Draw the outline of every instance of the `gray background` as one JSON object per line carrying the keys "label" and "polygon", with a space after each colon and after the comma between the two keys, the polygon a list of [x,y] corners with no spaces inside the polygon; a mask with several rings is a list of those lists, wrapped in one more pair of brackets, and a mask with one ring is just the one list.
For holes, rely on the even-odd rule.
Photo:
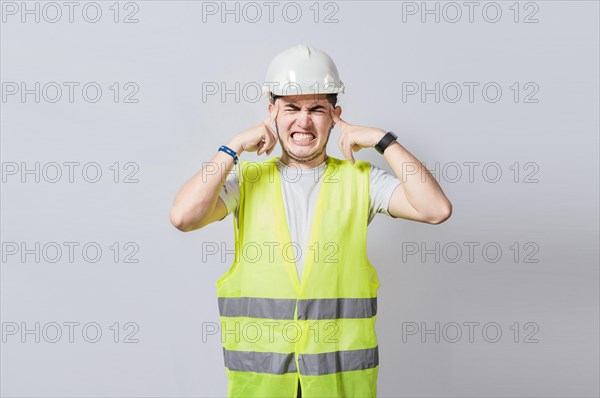
{"label": "gray background", "polygon": [[[541,1],[520,5],[519,23],[513,22],[512,2],[497,2],[503,13],[498,23],[487,22],[480,13],[486,2],[480,2],[471,24],[464,5],[462,19],[455,23],[411,16],[402,22],[402,2],[336,2],[337,10],[320,4],[319,22],[314,22],[310,3],[298,3],[303,13],[297,24],[284,20],[280,2],[270,24],[266,12],[257,23],[211,16],[203,23],[201,2],[139,1],[136,23],[113,23],[112,2],[98,2],[104,14],[97,24],[82,19],[80,2],[71,24],[64,16],[57,24],[7,15],[1,29],[1,80],[6,83],[98,82],[104,93],[97,103],[87,103],[77,90],[73,104],[64,97],[56,103],[11,95],[1,105],[1,153],[3,166],[80,162],[72,184],[64,173],[58,183],[7,175],[2,185],[1,344],[1,392],[3,396],[225,396],[226,380],[219,335],[202,336],[202,327],[219,323],[215,282],[233,262],[232,254],[206,256],[207,243],[233,249],[232,217],[190,233],[181,233],[169,224],[168,213],[176,192],[229,138],[266,118],[266,100],[211,96],[203,102],[202,83],[261,82],[270,59],[283,49],[302,42],[323,49],[334,58],[348,91],[339,99],[346,122],[396,131],[402,144],[432,170],[436,162],[448,175],[435,175],[454,207],[452,218],[439,226],[377,216],[369,228],[368,253],[381,281],[377,326],[380,349],[379,396],[598,396],[598,86],[598,1]],[[402,82],[480,83],[472,103],[465,92],[458,102],[411,97],[402,102]],[[71,263],[66,252],[53,264],[53,248],[36,262],[34,256],[6,255],[10,242],[20,245],[80,243]],[[136,82],[138,103],[113,102],[109,85]],[[437,321],[444,332],[437,343],[434,335],[404,335],[402,329],[414,324],[433,330]],[[104,173],[96,184],[83,180],[80,165],[97,162]],[[103,249],[101,260],[93,263],[82,258],[81,246],[93,241]],[[504,90],[499,102],[483,100],[481,86],[494,81]],[[91,344],[82,337],[82,326],[96,322],[103,332],[99,341]],[[354,155],[391,171],[385,160],[373,150],[362,150]],[[39,344],[34,335],[9,334],[10,325],[33,329],[39,321]],[[536,104],[522,101],[527,81],[537,83]],[[422,245],[439,255],[406,255],[407,245]],[[136,183],[123,183],[128,161],[137,164]],[[337,127],[328,145],[328,155],[340,158]],[[127,322],[136,323],[135,343],[124,343]],[[501,339],[494,343],[495,329],[482,333],[483,325],[495,322],[502,331]],[[493,183],[494,168],[482,174],[483,166],[496,163],[503,176]],[[122,254],[134,252],[126,243],[136,243],[135,263],[124,262]],[[53,344],[52,321],[61,325],[62,337]],[[72,343],[65,322],[79,322]],[[110,166],[119,161],[120,182],[114,182]],[[516,104],[509,86],[520,83],[521,95]],[[463,336],[454,343],[453,321],[462,327]],[[537,23],[522,23],[537,5]],[[472,181],[464,162],[478,162]],[[466,322],[479,322],[471,342]],[[116,241],[122,256],[116,261],[110,248]],[[334,11],[337,22],[323,23],[324,15]],[[116,343],[111,326],[117,321],[120,333]],[[120,19],[134,9],[121,5]],[[244,160],[259,160],[254,153],[243,153]],[[454,262],[456,245],[462,249],[462,258]],[[478,244],[470,261],[468,244]],[[503,249],[496,262],[494,246]],[[514,182],[514,163],[521,172]],[[455,181],[456,164],[462,174]]]}

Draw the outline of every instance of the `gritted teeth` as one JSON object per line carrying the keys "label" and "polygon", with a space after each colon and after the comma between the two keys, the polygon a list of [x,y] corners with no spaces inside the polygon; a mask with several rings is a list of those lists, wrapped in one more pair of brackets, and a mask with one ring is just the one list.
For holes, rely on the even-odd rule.
{"label": "gritted teeth", "polygon": [[294,136],[296,134],[308,134],[312,135],[313,139],[315,136],[312,132],[307,132],[295,131],[290,135]]}

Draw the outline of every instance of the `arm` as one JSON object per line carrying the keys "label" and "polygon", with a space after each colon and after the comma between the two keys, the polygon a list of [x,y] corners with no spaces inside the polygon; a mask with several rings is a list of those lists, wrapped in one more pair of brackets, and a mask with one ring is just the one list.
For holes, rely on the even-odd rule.
{"label": "arm", "polygon": [[[222,219],[226,214],[225,206],[219,195],[225,181],[233,166],[233,157],[219,150],[212,160],[206,165],[183,186],[176,195],[169,215],[170,221],[176,228],[184,232],[192,231],[203,227],[215,221]],[[226,145],[232,149],[240,156],[244,151],[257,152],[258,156],[265,152],[269,156],[277,142],[277,136],[270,127],[278,114],[278,106],[273,106],[268,118],[231,139]]]}
{"label": "arm", "polygon": [[[170,222],[178,229],[184,232],[196,230],[225,217],[227,211],[223,201],[218,197],[227,176],[233,167],[233,157],[219,150],[212,160],[207,164],[182,187],[177,194],[169,214]],[[233,142],[229,141],[226,145],[238,153],[238,157],[241,152],[241,148]]]}
{"label": "arm", "polygon": [[[425,166],[398,142],[394,142],[384,150],[384,157],[393,170],[401,183],[392,194],[388,208],[389,213],[393,216],[433,224],[442,223],[452,215],[452,205],[445,195],[437,182]],[[381,137],[386,134],[382,132]]]}
{"label": "arm", "polygon": [[[423,164],[419,161],[399,143],[395,140],[384,152],[384,157],[390,165],[401,183],[393,193],[388,206],[388,211],[394,218],[401,218],[433,224],[439,224],[449,218],[452,212],[452,206],[436,181]],[[364,148],[375,146],[387,132],[381,129],[354,125],[349,124],[340,118],[341,109],[330,107],[330,114],[334,122],[340,126],[341,132],[338,145],[346,158],[354,164],[354,159],[352,153]]]}

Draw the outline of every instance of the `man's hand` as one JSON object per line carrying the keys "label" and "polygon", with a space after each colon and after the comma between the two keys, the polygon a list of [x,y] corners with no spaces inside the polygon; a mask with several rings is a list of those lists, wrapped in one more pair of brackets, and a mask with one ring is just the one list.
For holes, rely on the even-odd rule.
{"label": "man's hand", "polygon": [[345,158],[354,164],[355,162],[352,151],[356,152],[363,148],[374,147],[387,132],[381,129],[354,125],[349,124],[336,115],[334,111],[334,107],[330,103],[330,114],[333,120],[340,128],[340,137],[338,141],[338,145]]}
{"label": "man's hand", "polygon": [[268,157],[274,149],[278,140],[276,132],[274,132],[271,126],[275,120],[278,113],[279,107],[278,100],[269,115],[265,120],[255,125],[234,137],[230,141],[230,146],[240,155],[243,151],[252,152],[257,151],[257,155],[260,155],[266,152]]}

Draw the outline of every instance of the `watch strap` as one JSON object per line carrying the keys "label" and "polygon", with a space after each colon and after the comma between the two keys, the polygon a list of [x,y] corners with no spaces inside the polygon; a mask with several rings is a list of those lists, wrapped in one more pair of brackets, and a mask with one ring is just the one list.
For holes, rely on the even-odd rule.
{"label": "watch strap", "polygon": [[396,136],[393,132],[389,131],[375,146],[375,149],[381,154],[383,154],[385,150],[391,143],[397,139],[397,134]]}

